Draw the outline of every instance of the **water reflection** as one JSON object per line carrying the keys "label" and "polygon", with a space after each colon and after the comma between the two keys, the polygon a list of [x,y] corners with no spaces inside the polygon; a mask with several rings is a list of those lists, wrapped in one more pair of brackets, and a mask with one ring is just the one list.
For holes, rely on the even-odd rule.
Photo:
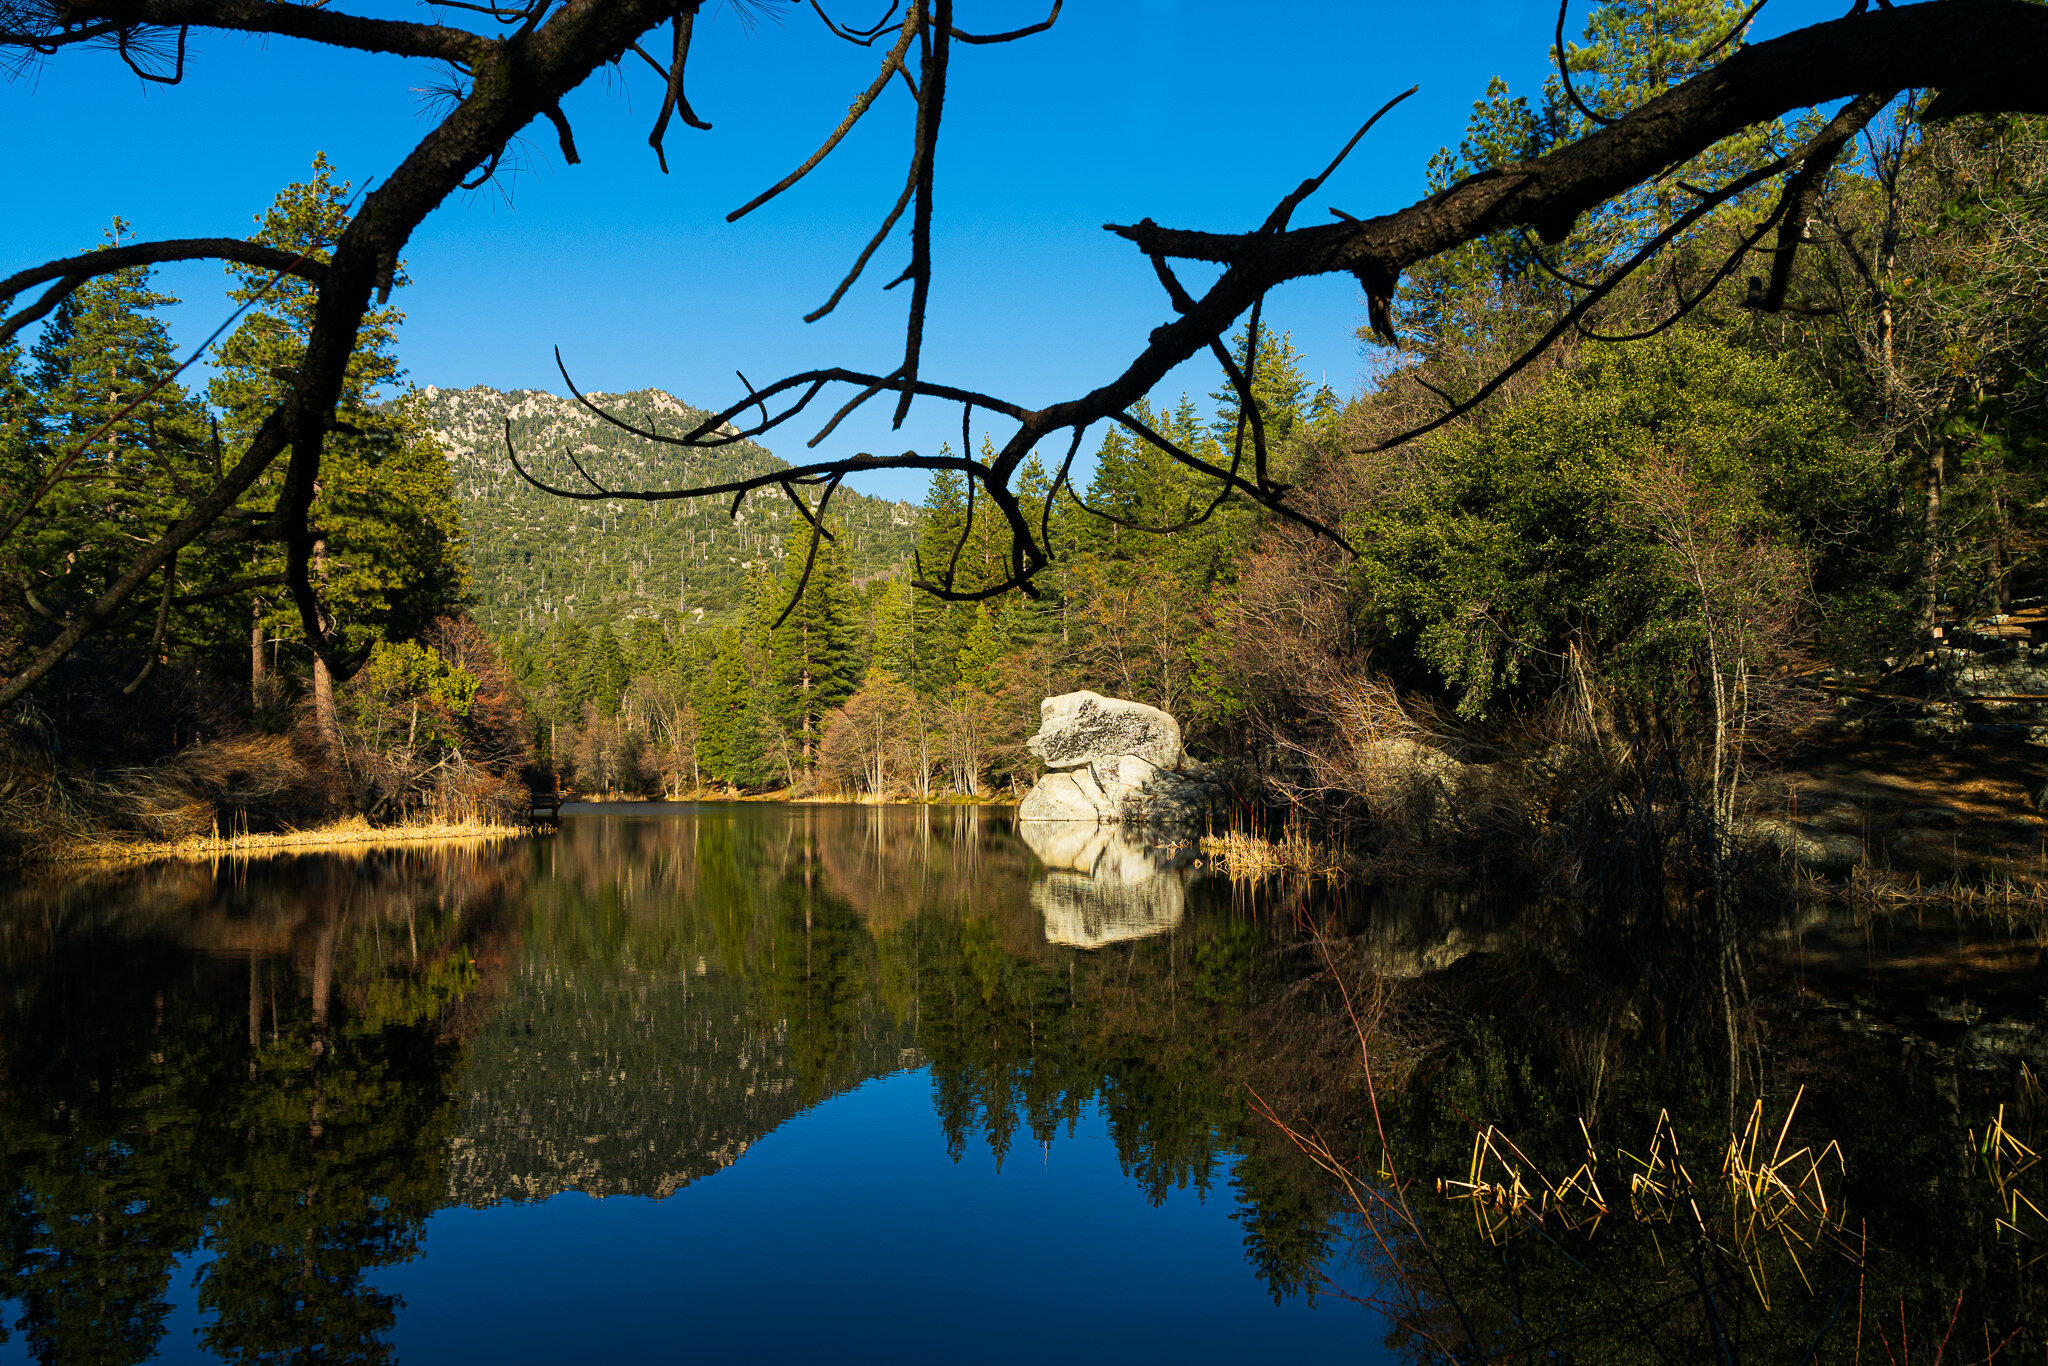
{"label": "water reflection", "polygon": [[[2026,921],[1760,908],[1742,920],[1665,906],[1552,906],[1410,886],[1344,901],[1285,888],[1243,893],[1203,877],[1186,852],[1095,826],[1070,832],[974,811],[703,806],[571,817],[557,836],[521,843],[68,874],[0,894],[0,1198],[8,1203],[0,1287],[19,1348],[38,1361],[142,1361],[164,1348],[176,1313],[195,1314],[201,1347],[221,1359],[389,1361],[403,1309],[390,1276],[457,1277],[425,1240],[436,1210],[527,1210],[572,1194],[640,1197],[675,1209],[808,1109],[887,1075],[919,1069],[946,1153],[1029,1162],[1098,1123],[1126,1180],[1154,1205],[1199,1192],[1236,1220],[1247,1278],[1294,1314],[1334,1279],[1388,1309],[1385,1331],[1422,1359],[1551,1351],[1587,1360],[1688,1359],[1726,1344],[1730,1322],[1766,1358],[1852,1360],[1858,1292],[1921,1348],[1950,1320],[2040,1357],[2047,1224],[2002,1222],[1981,1152],[1988,1117],[2033,1124],[2045,1109],[2026,1069],[2046,1062],[2041,943]],[[1714,1179],[1735,1110],[1763,1097],[1775,1124],[1803,1088],[1788,1144],[1841,1142],[1846,1161],[1828,1194],[1860,1239],[1736,1248],[1631,1213],[1625,1152],[1643,1156],[1661,1122],[1684,1148],[1710,1221],[1727,1198]],[[1612,1212],[1593,1230],[1477,1218],[1432,1185],[1470,1172],[1475,1133],[1492,1124],[1554,1181],[1595,1151]],[[1408,1214],[1365,1227],[1356,1200],[1405,1178]],[[946,1227],[933,1239],[1001,1240],[1001,1227]],[[192,1307],[176,1309],[184,1273],[198,1270]],[[1086,1238],[1091,1209],[1059,1211]],[[1375,1090],[1359,1067],[1365,1029]]]}
{"label": "water reflection", "polygon": [[1046,867],[1031,883],[1030,899],[1043,915],[1047,941],[1086,950],[1167,932],[1180,923],[1186,908],[1189,855],[1180,845],[1165,846],[1139,832],[1092,822],[1030,821],[1017,826],[1023,840]]}
{"label": "water reflection", "polygon": [[441,1201],[460,1039],[481,1017],[480,962],[491,963],[508,935],[508,890],[523,881],[502,855],[468,851],[436,857],[295,860],[247,878],[193,865],[77,877],[15,894],[0,941],[7,993],[0,1005],[0,1115],[9,1211],[5,1290],[29,1354],[40,1361],[140,1362],[160,1347],[176,1265],[202,1248],[210,1259],[197,1291],[206,1350],[225,1359],[385,1361],[396,1304],[371,1278],[414,1252],[424,1219]]}

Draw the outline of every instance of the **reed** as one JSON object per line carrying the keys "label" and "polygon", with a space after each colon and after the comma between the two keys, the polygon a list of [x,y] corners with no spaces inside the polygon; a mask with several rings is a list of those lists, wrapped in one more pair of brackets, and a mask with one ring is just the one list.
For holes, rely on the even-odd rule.
{"label": "reed", "polygon": [[1298,821],[1290,821],[1277,839],[1264,839],[1234,824],[1225,833],[1204,835],[1198,844],[1202,855],[1234,881],[1254,881],[1284,875],[1337,884],[1362,875],[1365,864],[1356,856],[1336,846],[1323,844],[1308,837]]}
{"label": "reed", "polygon": [[1838,883],[1804,871],[1796,875],[1790,889],[1796,899],[1886,911],[1933,907],[2004,917],[2019,923],[2040,924],[2048,915],[2048,882],[2029,875],[2015,876],[2009,871],[1971,877],[1958,872],[1933,880],[1921,873],[1859,866]]}
{"label": "reed", "polygon": [[[1987,1177],[1995,1191],[2000,1212],[1997,1223],[1999,1234],[2019,1244],[2028,1267],[2048,1257],[2048,1215],[2041,1206],[2048,1201],[2048,1193],[2040,1189],[2047,1172],[2035,1147],[2025,1139],[2040,1141],[2030,1122],[2024,1139],[2007,1120],[2007,1107],[2002,1103],[1980,1140],[1973,1129],[1969,1132]],[[2021,1063],[2021,1087],[2024,1113],[2037,1117],[2042,1113],[2043,1091],[2031,1069]]]}
{"label": "reed", "polygon": [[[1771,1306],[1766,1243],[1782,1245],[1801,1280],[1811,1289],[1805,1261],[1827,1241],[1846,1251],[1844,1211],[1827,1197],[1828,1174],[1843,1175],[1843,1153],[1833,1140],[1816,1150],[1807,1144],[1786,1150],[1803,1087],[1771,1139],[1763,1101],[1756,1102],[1743,1129],[1731,1132],[1716,1182],[1702,1186],[1687,1167],[1668,1112],[1660,1112],[1644,1155],[1617,1151],[1630,1175],[1625,1215],[1646,1226],[1683,1224],[1713,1239],[1732,1260],[1743,1266],[1763,1306]],[[1466,1179],[1437,1181],[1439,1195],[1471,1204],[1481,1238],[1498,1245],[1522,1229],[1554,1225],[1591,1235],[1614,1211],[1598,1180],[1599,1157],[1583,1120],[1584,1159],[1560,1180],[1551,1180],[1513,1141],[1490,1124],[1476,1135]]]}

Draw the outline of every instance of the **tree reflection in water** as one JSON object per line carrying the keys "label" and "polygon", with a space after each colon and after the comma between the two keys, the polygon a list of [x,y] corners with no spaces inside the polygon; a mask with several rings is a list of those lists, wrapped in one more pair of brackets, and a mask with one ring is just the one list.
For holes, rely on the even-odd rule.
{"label": "tree reflection in water", "polygon": [[[805,1107],[886,1072],[926,1065],[949,1151],[1052,1145],[1097,1107],[1125,1171],[1156,1204],[1177,1188],[1229,1193],[1251,1266],[1278,1301],[1367,1276],[1393,1344],[1419,1359],[1740,1360],[1932,1359],[1946,1331],[1952,1360],[2040,1358],[2042,1226],[2000,1227],[1996,1188],[1972,1145],[2000,1104],[2022,1138],[2040,1109],[2021,1066],[2044,1047],[2039,941],[2025,925],[1761,912],[1741,926],[1672,907],[1545,907],[1410,887],[1344,899],[1278,885],[1235,889],[1204,877],[1184,852],[1097,830],[1017,833],[1000,812],[728,806],[576,820],[532,843],[72,875],[16,891],[0,910],[0,1091],[9,1214],[1,1294],[37,1360],[139,1362],[159,1349],[178,1265],[199,1265],[203,1346],[226,1360],[386,1360],[398,1305],[376,1273],[416,1253],[430,1212],[579,1191],[662,1198],[727,1165]],[[1790,1147],[1839,1141],[1845,1161],[1826,1186],[1834,1233],[1799,1242],[1727,1236],[1720,1162],[1731,1126],[1762,1096],[1771,1137],[1802,1086]],[[1481,1213],[1435,1188],[1471,1174],[1475,1134],[1493,1125],[1533,1189],[1593,1164],[1608,1211],[1596,1224],[1533,1207]],[[1662,1113],[1693,1177],[1701,1227],[1679,1206],[1631,1209],[1625,1152],[1645,1156]],[[1355,1017],[1366,1034],[1386,1148],[1368,1100]]]}
{"label": "tree reflection in water", "polygon": [[501,853],[451,850],[353,859],[301,858],[239,870],[175,864],[128,874],[91,874],[16,894],[0,939],[8,985],[0,1016],[9,1221],[6,1295],[19,1306],[19,1328],[38,1361],[143,1361],[160,1347],[173,1269],[196,1251],[210,1255],[199,1289],[207,1348],[228,1360],[384,1360],[396,1304],[367,1283],[376,1270],[412,1255],[425,1217],[438,1203],[450,1119],[449,1085],[479,972],[504,936],[508,862]]}

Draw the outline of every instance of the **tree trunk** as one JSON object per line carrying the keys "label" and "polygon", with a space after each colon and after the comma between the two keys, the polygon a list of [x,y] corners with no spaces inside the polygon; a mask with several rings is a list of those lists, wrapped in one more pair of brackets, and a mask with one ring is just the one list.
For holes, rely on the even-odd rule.
{"label": "tree trunk", "polygon": [[[321,743],[331,764],[338,770],[345,758],[334,692],[334,680],[332,672],[326,661],[316,651],[313,664],[312,683],[316,729]],[[326,578],[327,546],[323,538],[316,541],[313,548],[314,579],[315,585],[324,585]],[[322,604],[320,627],[331,635],[333,622],[328,617]]]}
{"label": "tree trunk", "polygon": [[264,624],[265,609],[261,603],[257,603],[252,610],[252,621],[250,641],[251,655],[251,695],[252,707],[260,708],[263,704],[267,689]]}
{"label": "tree trunk", "polygon": [[313,662],[312,689],[316,730],[321,744],[330,760],[338,764],[342,756],[341,734],[332,673],[324,659],[316,655]]}
{"label": "tree trunk", "polygon": [[1924,520],[1924,569],[1925,583],[1922,612],[1923,627],[1929,629],[1934,626],[1939,610],[1940,545],[1939,541],[1944,470],[1945,443],[1937,439],[1930,447]]}
{"label": "tree trunk", "polygon": [[322,922],[315,939],[312,966],[311,998],[312,1052],[317,1059],[326,1053],[338,926],[331,910],[322,911]]}

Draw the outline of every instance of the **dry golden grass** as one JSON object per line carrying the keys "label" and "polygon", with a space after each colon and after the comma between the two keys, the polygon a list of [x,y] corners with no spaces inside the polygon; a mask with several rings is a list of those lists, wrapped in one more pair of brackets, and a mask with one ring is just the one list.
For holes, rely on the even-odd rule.
{"label": "dry golden grass", "polygon": [[1844,880],[1834,881],[1809,872],[1794,872],[1791,891],[1803,900],[1838,903],[1875,910],[1894,910],[1920,906],[1949,908],[2010,917],[2018,922],[2038,924],[2048,913],[2048,879],[2031,874],[2016,876],[2009,870],[1980,870],[1976,876],[1953,870],[1931,876],[1923,870],[1906,871],[1857,865]]}
{"label": "dry golden grass", "polygon": [[1265,839],[1234,828],[1220,835],[1205,835],[1200,841],[1201,853],[1234,881],[1258,880],[1283,874],[1331,882],[1345,881],[1362,872],[1362,864],[1355,856],[1337,847],[1324,845],[1308,838],[1298,826],[1289,826],[1276,841]]}
{"label": "dry golden grass", "polygon": [[527,827],[482,820],[420,822],[379,828],[356,816],[313,828],[271,833],[219,833],[162,841],[126,841],[106,838],[84,839],[62,846],[43,856],[49,861],[143,862],[167,859],[208,861],[224,858],[246,858],[327,848],[435,841],[496,840],[529,834]]}

